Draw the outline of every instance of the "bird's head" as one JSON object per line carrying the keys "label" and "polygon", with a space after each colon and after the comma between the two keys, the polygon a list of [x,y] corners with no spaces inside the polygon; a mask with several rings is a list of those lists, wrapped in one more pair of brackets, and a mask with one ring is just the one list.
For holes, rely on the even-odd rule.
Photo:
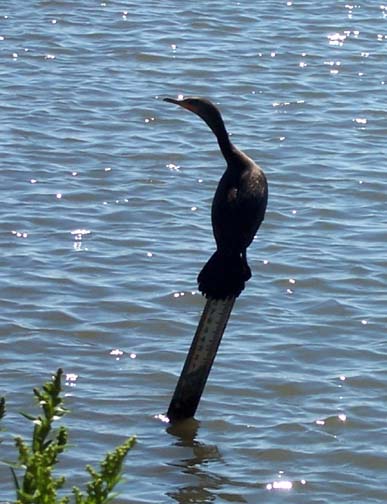
{"label": "bird's head", "polygon": [[211,102],[207,99],[200,97],[185,97],[181,95],[177,99],[169,98],[164,98],[164,101],[176,104],[184,108],[193,112],[203,119],[211,129],[215,132],[215,128],[221,123],[223,124],[220,113],[216,106]]}

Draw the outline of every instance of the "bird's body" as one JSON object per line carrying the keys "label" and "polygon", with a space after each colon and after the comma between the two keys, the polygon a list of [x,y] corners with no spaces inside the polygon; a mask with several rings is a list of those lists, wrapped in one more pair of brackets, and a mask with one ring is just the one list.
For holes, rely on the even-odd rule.
{"label": "bird's body", "polygon": [[246,251],[264,218],[267,203],[268,191],[266,178],[260,167],[251,159],[231,143],[219,111],[209,100],[193,97],[188,97],[178,100],[166,98],[165,101],[175,103],[197,114],[206,122],[217,138],[220,149],[227,163],[226,169],[218,184],[212,204],[212,225],[217,249],[198,275],[199,289],[207,297],[222,299],[233,296],[238,296],[244,288],[246,282],[252,275],[246,259]]}

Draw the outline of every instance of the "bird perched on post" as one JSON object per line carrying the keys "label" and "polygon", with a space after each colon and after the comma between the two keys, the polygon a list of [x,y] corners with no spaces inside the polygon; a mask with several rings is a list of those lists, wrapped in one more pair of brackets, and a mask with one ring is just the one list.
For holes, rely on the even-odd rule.
{"label": "bird perched on post", "polygon": [[258,230],[264,218],[268,196],[268,187],[265,175],[261,168],[250,158],[231,143],[220,112],[216,106],[208,100],[200,97],[179,97],[178,99],[164,98],[164,101],[176,104],[196,114],[203,119],[216,136],[221,152],[227,163],[227,167],[220,180],[213,199],[212,208],[212,226],[217,248],[215,252],[204,266],[198,276],[199,289],[207,298],[220,299],[239,296],[245,286],[245,282],[251,277],[251,271],[247,262],[246,251]]}

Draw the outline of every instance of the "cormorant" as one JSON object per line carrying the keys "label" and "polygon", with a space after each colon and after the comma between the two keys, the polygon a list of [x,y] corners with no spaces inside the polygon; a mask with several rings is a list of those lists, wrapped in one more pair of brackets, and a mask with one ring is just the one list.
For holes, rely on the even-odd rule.
{"label": "cormorant", "polygon": [[198,275],[199,290],[208,298],[223,299],[233,296],[239,296],[245,286],[245,282],[251,277],[251,271],[246,259],[246,250],[252,241],[264,218],[268,196],[268,187],[265,175],[261,168],[250,158],[231,143],[220,112],[216,106],[207,99],[199,97],[179,97],[178,99],[164,98],[164,101],[176,104],[196,114],[203,119],[216,136],[221,151],[227,163],[227,167],[219,182],[212,204],[212,225],[217,249]]}

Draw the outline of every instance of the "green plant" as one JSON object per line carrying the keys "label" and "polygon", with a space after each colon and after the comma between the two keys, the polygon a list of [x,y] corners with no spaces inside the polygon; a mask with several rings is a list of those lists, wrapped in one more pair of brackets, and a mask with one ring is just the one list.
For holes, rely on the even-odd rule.
{"label": "green plant", "polygon": [[123,462],[126,455],[133,445],[135,440],[133,437],[126,440],[122,445],[118,447],[112,452],[107,454],[104,460],[101,464],[99,473],[90,464],[86,468],[91,476],[91,480],[87,485],[87,495],[85,495],[76,487],[73,488],[76,504],[102,504],[108,502],[112,499],[113,495],[111,493],[115,486],[119,481]]}
{"label": "green plant", "polygon": [[[63,416],[66,411],[63,407],[63,400],[60,395],[61,389],[61,379],[63,372],[60,368],[53,377],[52,381],[45,384],[42,389],[35,388],[33,392],[43,410],[43,414],[36,417],[22,412],[22,415],[33,422],[34,426],[32,441],[29,446],[20,436],[14,440],[19,453],[18,461],[20,466],[25,468],[24,476],[20,482],[12,468],[17,491],[17,503],[27,503],[52,504],[56,502],[57,490],[61,488],[65,481],[64,477],[55,478],[52,473],[54,465],[58,462],[58,456],[65,448],[68,438],[67,429],[62,425],[56,433],[52,434],[52,426],[53,422]],[[63,504],[69,501],[63,498],[59,504]]]}
{"label": "green plant", "polygon": [[[42,389],[35,388],[33,392],[41,409],[41,414],[37,416],[22,413],[22,415],[34,424],[32,439],[29,444],[21,437],[14,438],[18,453],[18,463],[11,468],[16,488],[16,504],[66,504],[70,502],[70,496],[58,497],[57,492],[63,487],[66,480],[64,476],[55,477],[53,472],[59,456],[66,447],[68,439],[68,429],[62,425],[57,430],[53,431],[53,423],[65,415],[67,411],[63,404],[61,381],[63,371],[59,368],[52,380],[43,385]],[[72,493],[76,504],[107,504],[115,496],[111,493],[121,478],[122,468],[125,457],[134,444],[136,438],[130,437],[121,445],[107,455],[101,464],[99,472],[90,466],[86,468],[91,478],[86,485],[86,494],[82,493],[79,488],[73,487]],[[0,398],[0,420],[5,412],[5,400]],[[25,471],[18,478],[17,471]]]}

